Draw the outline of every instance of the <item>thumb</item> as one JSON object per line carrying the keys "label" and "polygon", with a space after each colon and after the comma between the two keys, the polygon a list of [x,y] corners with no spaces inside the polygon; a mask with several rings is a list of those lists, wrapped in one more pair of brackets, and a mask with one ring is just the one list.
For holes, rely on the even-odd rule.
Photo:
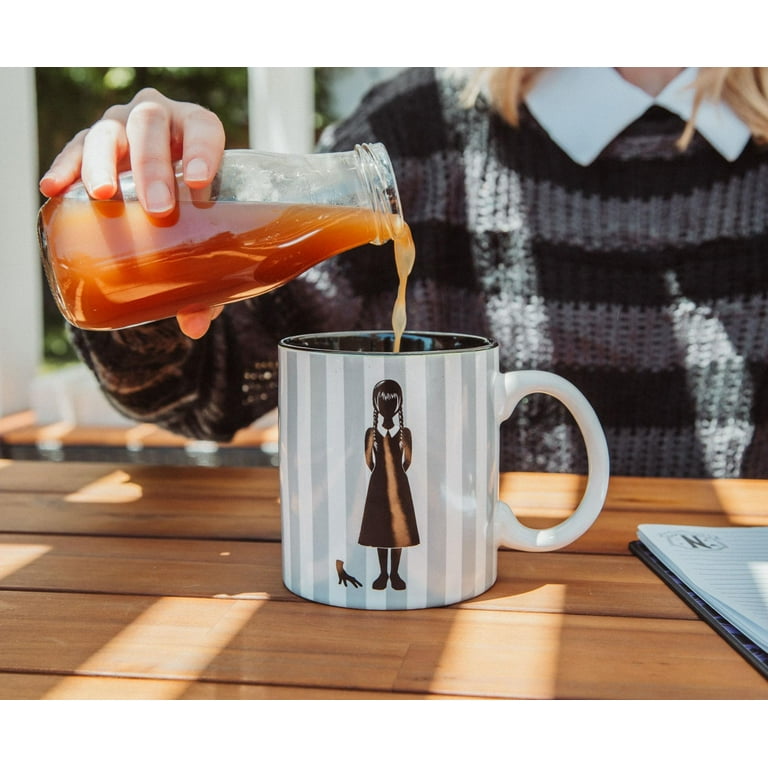
{"label": "thumb", "polygon": [[201,338],[208,332],[211,322],[219,316],[223,310],[223,307],[198,307],[185,307],[177,313],[176,317],[180,330],[188,337],[196,340]]}

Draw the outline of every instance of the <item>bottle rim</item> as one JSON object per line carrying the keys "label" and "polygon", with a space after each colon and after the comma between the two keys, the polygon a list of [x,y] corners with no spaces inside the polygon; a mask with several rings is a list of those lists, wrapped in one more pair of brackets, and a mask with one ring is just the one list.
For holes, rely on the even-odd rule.
{"label": "bottle rim", "polygon": [[400,197],[391,160],[385,146],[381,143],[363,143],[355,146],[355,151],[361,160],[362,173],[368,188],[370,198],[373,203],[378,222],[384,236],[378,239],[382,242],[394,238],[402,229],[404,222]]}

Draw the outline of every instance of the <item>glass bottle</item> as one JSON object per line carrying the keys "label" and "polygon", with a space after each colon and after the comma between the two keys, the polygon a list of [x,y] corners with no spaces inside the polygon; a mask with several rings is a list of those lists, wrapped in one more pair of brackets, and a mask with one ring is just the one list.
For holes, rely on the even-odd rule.
{"label": "glass bottle", "polygon": [[45,274],[61,313],[72,325],[89,330],[115,330],[174,316],[180,310],[225,304],[272,291],[326,258],[366,243],[380,244],[396,238],[404,226],[394,173],[386,150],[382,144],[362,144],[347,152],[304,155],[277,154],[243,150],[227,150],[213,183],[205,190],[191,190],[182,181],[180,162],[176,166],[177,205],[171,215],[157,218],[145,212],[137,200],[132,172],[119,174],[120,194],[108,201],[92,201],[80,181],[43,205],[38,216],[38,232]]}

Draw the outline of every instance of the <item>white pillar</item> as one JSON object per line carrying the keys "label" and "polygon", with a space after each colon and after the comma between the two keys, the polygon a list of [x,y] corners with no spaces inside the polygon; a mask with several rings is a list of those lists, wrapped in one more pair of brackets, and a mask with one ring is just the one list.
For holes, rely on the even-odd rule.
{"label": "white pillar", "polygon": [[248,69],[249,125],[250,146],[254,149],[266,151],[292,153],[310,153],[314,146],[314,68],[306,67],[278,68],[274,66]]}
{"label": "white pillar", "polygon": [[34,69],[30,67],[0,67],[0,209],[0,416],[29,408],[30,384],[36,374],[42,355],[42,296],[40,280],[40,263],[36,237],[38,154]]}

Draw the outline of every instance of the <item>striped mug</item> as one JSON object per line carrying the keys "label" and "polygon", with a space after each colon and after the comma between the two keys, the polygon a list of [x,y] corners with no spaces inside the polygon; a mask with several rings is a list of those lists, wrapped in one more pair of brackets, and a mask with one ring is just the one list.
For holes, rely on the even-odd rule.
{"label": "striped mug", "polygon": [[[544,371],[499,372],[498,344],[481,336],[412,332],[404,334],[399,353],[393,353],[393,333],[373,331],[304,335],[283,339],[279,345],[279,447],[284,583],[290,591],[309,600],[341,607],[393,610],[444,606],[477,596],[496,583],[498,546],[531,551],[549,551],[566,546],[584,533],[599,515],[608,488],[609,462],[605,436],[594,411],[581,392],[563,378]],[[584,437],[590,470],[583,498],[569,518],[546,530],[525,527],[499,498],[499,427],[523,397],[536,392],[553,395],[570,410]]]}

